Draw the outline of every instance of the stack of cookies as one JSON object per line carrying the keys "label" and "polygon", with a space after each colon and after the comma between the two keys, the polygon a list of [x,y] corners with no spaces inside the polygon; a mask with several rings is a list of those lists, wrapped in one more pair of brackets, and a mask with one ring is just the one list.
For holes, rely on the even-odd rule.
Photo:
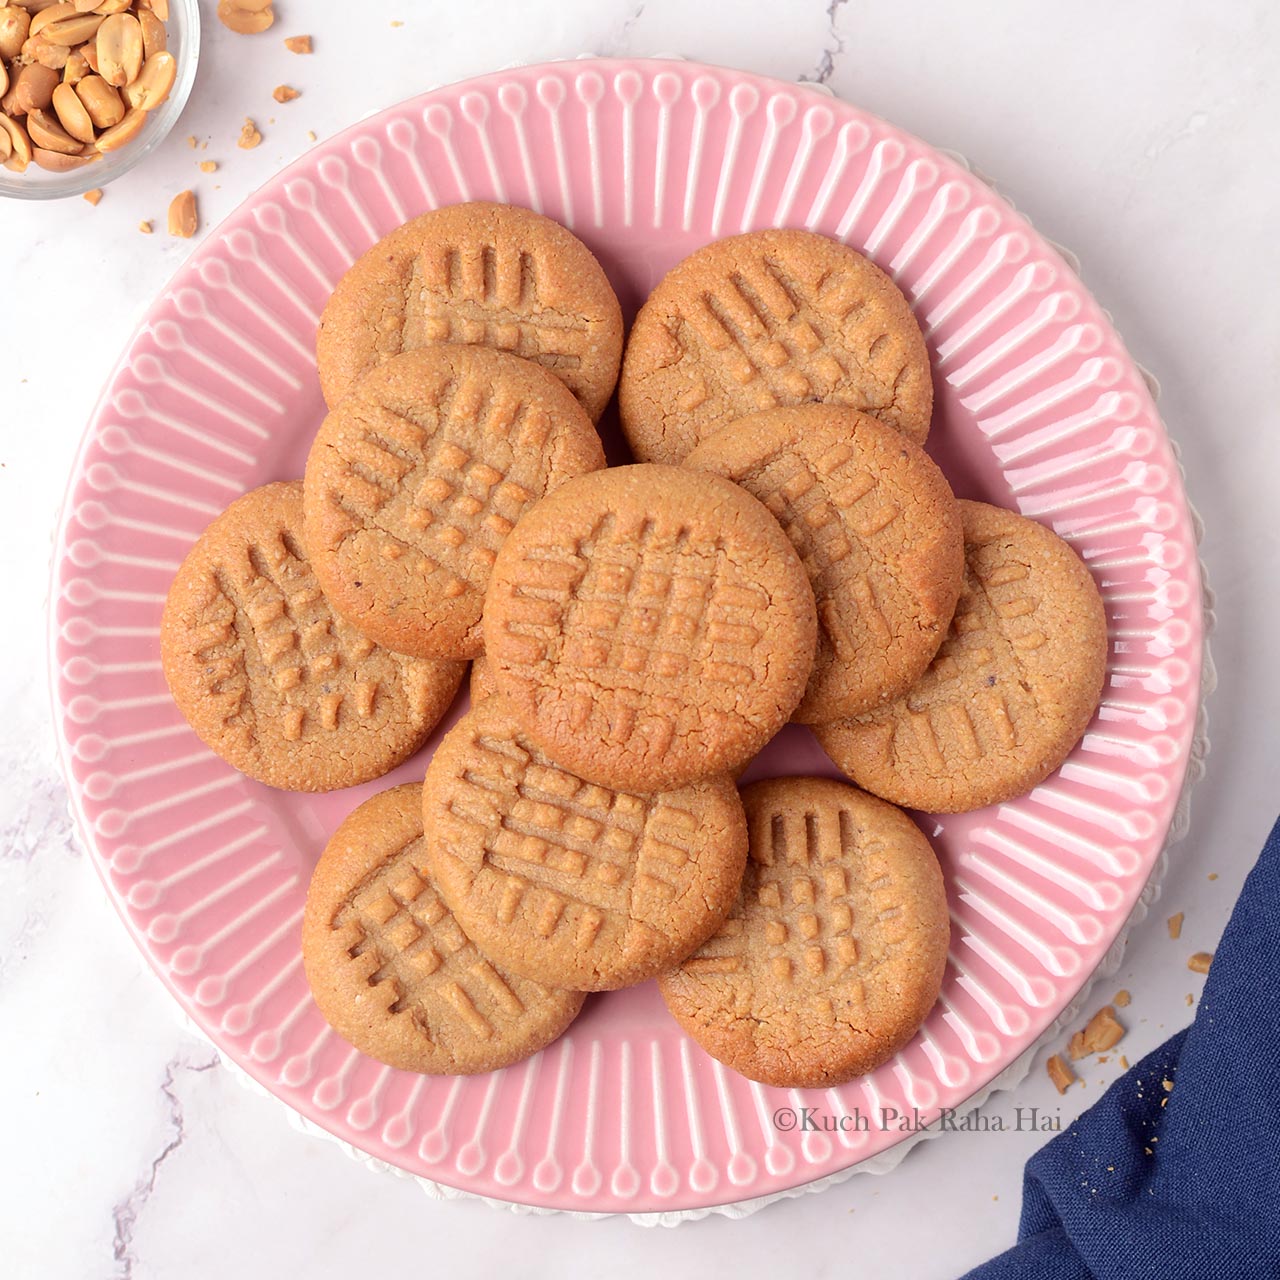
{"label": "stack of cookies", "polygon": [[[926,838],[897,805],[945,813],[1019,796],[1057,768],[1084,731],[1100,697],[1107,639],[1098,590],[1074,553],[1044,527],[1005,510],[957,499],[923,448],[933,410],[929,355],[906,301],[885,274],[847,246],[805,231],[761,231],[710,244],[673,269],[638,312],[625,347],[621,308],[598,261],[562,226],[521,208],[473,203],[423,214],[376,245],[340,281],[319,326],[318,371],[328,407],[302,479],[248,493],[214,521],[182,565],[165,606],[161,652],[173,697],[202,739],[248,776],[281,788],[327,791],[380,777],[419,748],[445,713],[471,660],[471,705],[434,750],[423,781],[374,794],[339,827],[315,868],[302,931],[305,969],[324,1017],[357,1048],[395,1067],[436,1074],[493,1070],[535,1052],[565,1030],[587,994],[658,978],[672,1015],[710,1054],[754,1079],[789,1088],[831,1085],[875,1068],[913,1037],[938,996],[950,934],[942,873]],[[787,776],[737,789],[735,778],[789,720],[810,726],[849,782]],[[596,425],[617,386],[622,429],[638,464],[608,469]]]}

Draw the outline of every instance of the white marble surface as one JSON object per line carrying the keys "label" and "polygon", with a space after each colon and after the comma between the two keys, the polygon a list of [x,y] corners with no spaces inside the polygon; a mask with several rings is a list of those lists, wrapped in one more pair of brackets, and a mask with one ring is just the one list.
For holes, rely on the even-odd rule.
{"label": "white marble surface", "polygon": [[[1031,7],[1016,0],[787,0],[471,0],[455,4],[384,0],[279,0],[276,32],[253,41],[221,31],[206,0],[207,45],[193,99],[175,135],[151,161],[108,190],[101,205],[0,206],[0,574],[6,608],[0,680],[0,1225],[5,1274],[24,1278],[268,1276],[446,1268],[451,1275],[734,1274],[951,1277],[1014,1239],[1022,1162],[1040,1141],[1034,1134],[956,1134],[922,1145],[888,1178],[862,1177],[738,1222],[713,1219],[671,1231],[510,1214],[473,1203],[432,1203],[409,1183],[369,1173],[332,1146],[294,1132],[276,1103],[242,1090],[206,1046],[178,1026],[171,1003],[142,966],[70,831],[48,723],[44,616],[50,531],[82,426],[125,338],[158,288],[195,245],[163,236],[168,198],[194,184],[207,230],[281,165],[352,120],[427,87],[515,61],[574,55],[673,52],[791,78],[810,77],[936,144],[964,152],[1050,235],[1081,255],[1085,277],[1164,388],[1162,406],[1208,528],[1204,549],[1218,597],[1220,687],[1212,703],[1213,758],[1194,805],[1191,837],[1175,851],[1161,904],[1134,932],[1119,980],[1134,992],[1126,1050],[1134,1059],[1192,1016],[1184,998],[1201,984],[1183,965],[1190,950],[1212,947],[1277,807],[1275,754],[1280,695],[1273,656],[1280,623],[1274,481],[1280,473],[1280,328],[1272,298],[1280,267],[1274,228],[1275,119],[1280,118],[1280,10],[1262,0],[1208,8],[1191,0],[1091,0]],[[1038,1064],[1025,1085],[987,1108],[1057,1104]],[[1086,1106],[1118,1069],[1113,1060],[1065,1098],[1064,1116]],[[244,115],[257,117],[266,140],[255,152],[234,147]],[[276,35],[312,32],[314,57],[288,55]],[[1188,914],[1182,942],[1168,941],[1163,918],[1179,908]],[[284,80],[303,90],[298,101],[278,107],[269,92]],[[158,222],[151,239],[136,231],[142,217]],[[212,176],[195,169],[207,157],[221,164]]]}

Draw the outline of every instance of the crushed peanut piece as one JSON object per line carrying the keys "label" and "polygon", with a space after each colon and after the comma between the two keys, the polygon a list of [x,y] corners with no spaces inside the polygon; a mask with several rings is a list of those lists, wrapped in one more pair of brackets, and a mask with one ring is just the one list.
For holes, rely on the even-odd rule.
{"label": "crushed peanut piece", "polygon": [[309,54],[313,52],[312,38],[309,34],[285,38],[284,43],[286,48],[291,52],[297,54]]}
{"label": "crushed peanut piece", "polygon": [[151,221],[144,220],[139,223],[138,230],[145,235],[150,235],[153,231],[153,226]]}
{"label": "crushed peanut piece", "polygon": [[1130,1065],[1126,1055],[1121,1055],[1118,1060],[1122,1068],[1127,1071]]}
{"label": "crushed peanut piece", "polygon": [[1180,937],[1182,926],[1185,916],[1184,912],[1179,912],[1169,918],[1167,923],[1169,936],[1173,941]]}
{"label": "crushed peanut piece", "polygon": [[1216,881],[1218,878],[1218,873],[1209,873],[1207,877],[1209,881]]}
{"label": "crushed peanut piece", "polygon": [[99,188],[95,188],[85,192],[83,198],[89,203],[95,207],[103,197],[103,190]]}
{"label": "crushed peanut piece", "polygon": [[1131,1002],[1131,993],[1126,989],[1122,989],[1118,991],[1113,999],[1113,1004],[1118,1007],[1127,1007]]}
{"label": "crushed peanut piece", "polygon": [[1186,993],[1185,1002],[1188,1007],[1194,1006],[1194,993]]}
{"label": "crushed peanut piece", "polygon": [[308,142],[313,143],[317,142],[317,134],[312,130],[308,130],[305,136]]}
{"label": "crushed peanut piece", "polygon": [[195,149],[198,144],[198,138],[194,135],[190,135],[187,140],[187,144],[191,149]]}
{"label": "crushed peanut piece", "polygon": [[1190,956],[1187,962],[1187,966],[1191,971],[1203,974],[1208,974],[1213,958],[1213,953],[1201,951]]}
{"label": "crushed peanut piece", "polygon": [[262,137],[256,126],[255,122],[250,118],[246,117],[237,145],[242,149],[253,149],[261,143]]}
{"label": "crushed peanut piece", "polygon": [[1097,1012],[1083,1029],[1072,1036],[1068,1051],[1073,1061],[1092,1054],[1097,1054],[1113,1048],[1123,1037],[1126,1029],[1116,1018],[1114,1006],[1108,1005]]}
{"label": "crushed peanut piece", "polygon": [[404,27],[404,22],[401,20],[391,20],[390,25],[393,29],[394,28]]}
{"label": "crushed peanut piece", "polygon": [[1163,1088],[1167,1093],[1172,1091],[1174,1087],[1174,1082],[1168,1078],[1163,1078],[1161,1083]]}
{"label": "crushed peanut piece", "polygon": [[1048,1059],[1046,1066],[1049,1077],[1059,1094],[1064,1094],[1071,1084],[1077,1080],[1075,1073],[1060,1054],[1055,1054]]}
{"label": "crushed peanut piece", "polygon": [[288,85],[282,84],[276,87],[272,93],[272,97],[279,103],[286,103],[294,100],[301,96],[299,91]]}
{"label": "crushed peanut piece", "polygon": [[199,163],[199,167],[203,173],[212,173],[216,171],[218,167],[217,162],[210,160],[204,160]]}

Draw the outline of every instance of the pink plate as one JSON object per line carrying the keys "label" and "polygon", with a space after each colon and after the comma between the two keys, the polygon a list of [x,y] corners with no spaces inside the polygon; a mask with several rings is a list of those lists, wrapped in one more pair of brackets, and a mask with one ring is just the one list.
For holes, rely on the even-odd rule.
{"label": "pink plate", "polygon": [[[367,120],[311,152],[246,201],[172,279],[132,339],[96,410],[69,484],[56,553],[51,623],[56,715],[77,818],[109,894],[149,962],[221,1052],[308,1120],[380,1160],[449,1187],[526,1205],[604,1212],[672,1212],[745,1201],[818,1180],[904,1140],[898,1131],[780,1133],[769,1120],[775,1109],[803,1102],[835,1115],[960,1105],[1012,1063],[1070,1002],[1119,933],[1157,861],[1188,762],[1199,694],[1203,623],[1193,529],[1174,456],[1145,384],[1104,314],[1062,259],[1010,208],[957,163],[859,110],[802,87],[679,61],[583,61],[507,71],[429,93]],[[165,592],[182,556],[209,519],[247,488],[298,474],[323,408],[312,359],[315,322],[335,282],[357,254],[404,219],[435,206],[479,197],[530,205],[571,226],[602,259],[629,315],[664,271],[701,243],[742,230],[784,224],[845,239],[890,272],[914,304],[933,357],[938,405],[929,447],[961,496],[983,497],[1047,522],[1089,562],[1106,599],[1113,646],[1103,707],[1062,770],[1023,799],[971,815],[922,820],[946,868],[955,928],[943,996],[915,1041],[867,1079],[807,1096],[756,1086],[707,1058],[676,1029],[652,984],[592,999],[564,1039],[528,1062],[484,1077],[423,1079],[366,1060],[325,1027],[303,980],[298,931],[308,874],[330,830],[377,786],[421,777],[431,746],[384,782],[320,798],[276,792],[242,778],[203,747],[180,718],[161,680],[156,631]],[[805,730],[788,729],[752,772],[834,772]],[[615,420],[605,422],[613,458],[621,457]]]}

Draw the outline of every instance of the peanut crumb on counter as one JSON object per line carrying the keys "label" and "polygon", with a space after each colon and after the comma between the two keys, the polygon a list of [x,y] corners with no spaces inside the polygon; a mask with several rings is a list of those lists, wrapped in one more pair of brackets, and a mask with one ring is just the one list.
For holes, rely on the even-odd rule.
{"label": "peanut crumb on counter", "polygon": [[315,143],[317,140],[317,134],[312,130],[308,130],[305,136],[309,143]]}
{"label": "peanut crumb on counter", "polygon": [[145,235],[151,235],[153,232],[153,225],[151,221],[144,220],[139,223],[138,228],[139,232]]}
{"label": "peanut crumb on counter", "polygon": [[1180,937],[1182,927],[1185,917],[1185,913],[1179,912],[1169,918],[1167,924],[1170,939],[1176,940]]}
{"label": "peanut crumb on counter", "polygon": [[1124,1036],[1126,1029],[1116,1018],[1114,1006],[1109,1005],[1096,1012],[1084,1028],[1071,1037],[1068,1050],[1069,1056],[1074,1061],[1092,1054],[1104,1052],[1115,1046]]}
{"label": "peanut crumb on counter", "polygon": [[406,24],[401,20],[391,20],[390,25],[393,28],[397,28],[402,27]]}
{"label": "peanut crumb on counter", "polygon": [[301,96],[300,91],[288,85],[282,84],[276,87],[272,93],[272,97],[279,103],[286,103],[295,100]]}
{"label": "peanut crumb on counter", "polygon": [[208,173],[212,173],[216,171],[218,167],[217,162],[212,160],[205,160],[198,163],[202,172]]}
{"label": "peanut crumb on counter", "polygon": [[1213,958],[1213,953],[1201,951],[1195,953],[1188,958],[1187,966],[1191,971],[1203,974],[1208,974]]}
{"label": "peanut crumb on counter", "polygon": [[1214,872],[1215,873],[1209,873],[1207,877],[1209,881],[1216,881],[1218,878],[1218,873]]}
{"label": "peanut crumb on counter", "polygon": [[198,144],[198,138],[194,135],[190,135],[187,140],[187,144],[191,149],[195,149]]}
{"label": "peanut crumb on counter", "polygon": [[1121,1055],[1118,1060],[1121,1067],[1127,1071],[1130,1065],[1126,1055]]}
{"label": "peanut crumb on counter", "polygon": [[1118,991],[1113,999],[1113,1004],[1118,1007],[1127,1007],[1131,1002],[1131,993],[1126,989],[1122,989]]}
{"label": "peanut crumb on counter", "polygon": [[1185,1002],[1188,1007],[1192,1007],[1194,1004],[1194,993],[1186,993]]}
{"label": "peanut crumb on counter", "polygon": [[84,192],[83,197],[90,205],[96,206],[101,200],[103,196],[103,190],[99,188],[95,188]]}
{"label": "peanut crumb on counter", "polygon": [[1077,1080],[1076,1074],[1060,1054],[1055,1054],[1049,1058],[1046,1064],[1046,1068],[1050,1079],[1059,1093],[1064,1094],[1071,1084]]}
{"label": "peanut crumb on counter", "polygon": [[291,52],[297,54],[311,54],[313,50],[312,37],[308,35],[300,35],[285,38],[284,43],[286,48]]}
{"label": "peanut crumb on counter", "polygon": [[253,149],[261,143],[262,137],[255,123],[252,118],[246,117],[239,136],[238,145],[241,149]]}

